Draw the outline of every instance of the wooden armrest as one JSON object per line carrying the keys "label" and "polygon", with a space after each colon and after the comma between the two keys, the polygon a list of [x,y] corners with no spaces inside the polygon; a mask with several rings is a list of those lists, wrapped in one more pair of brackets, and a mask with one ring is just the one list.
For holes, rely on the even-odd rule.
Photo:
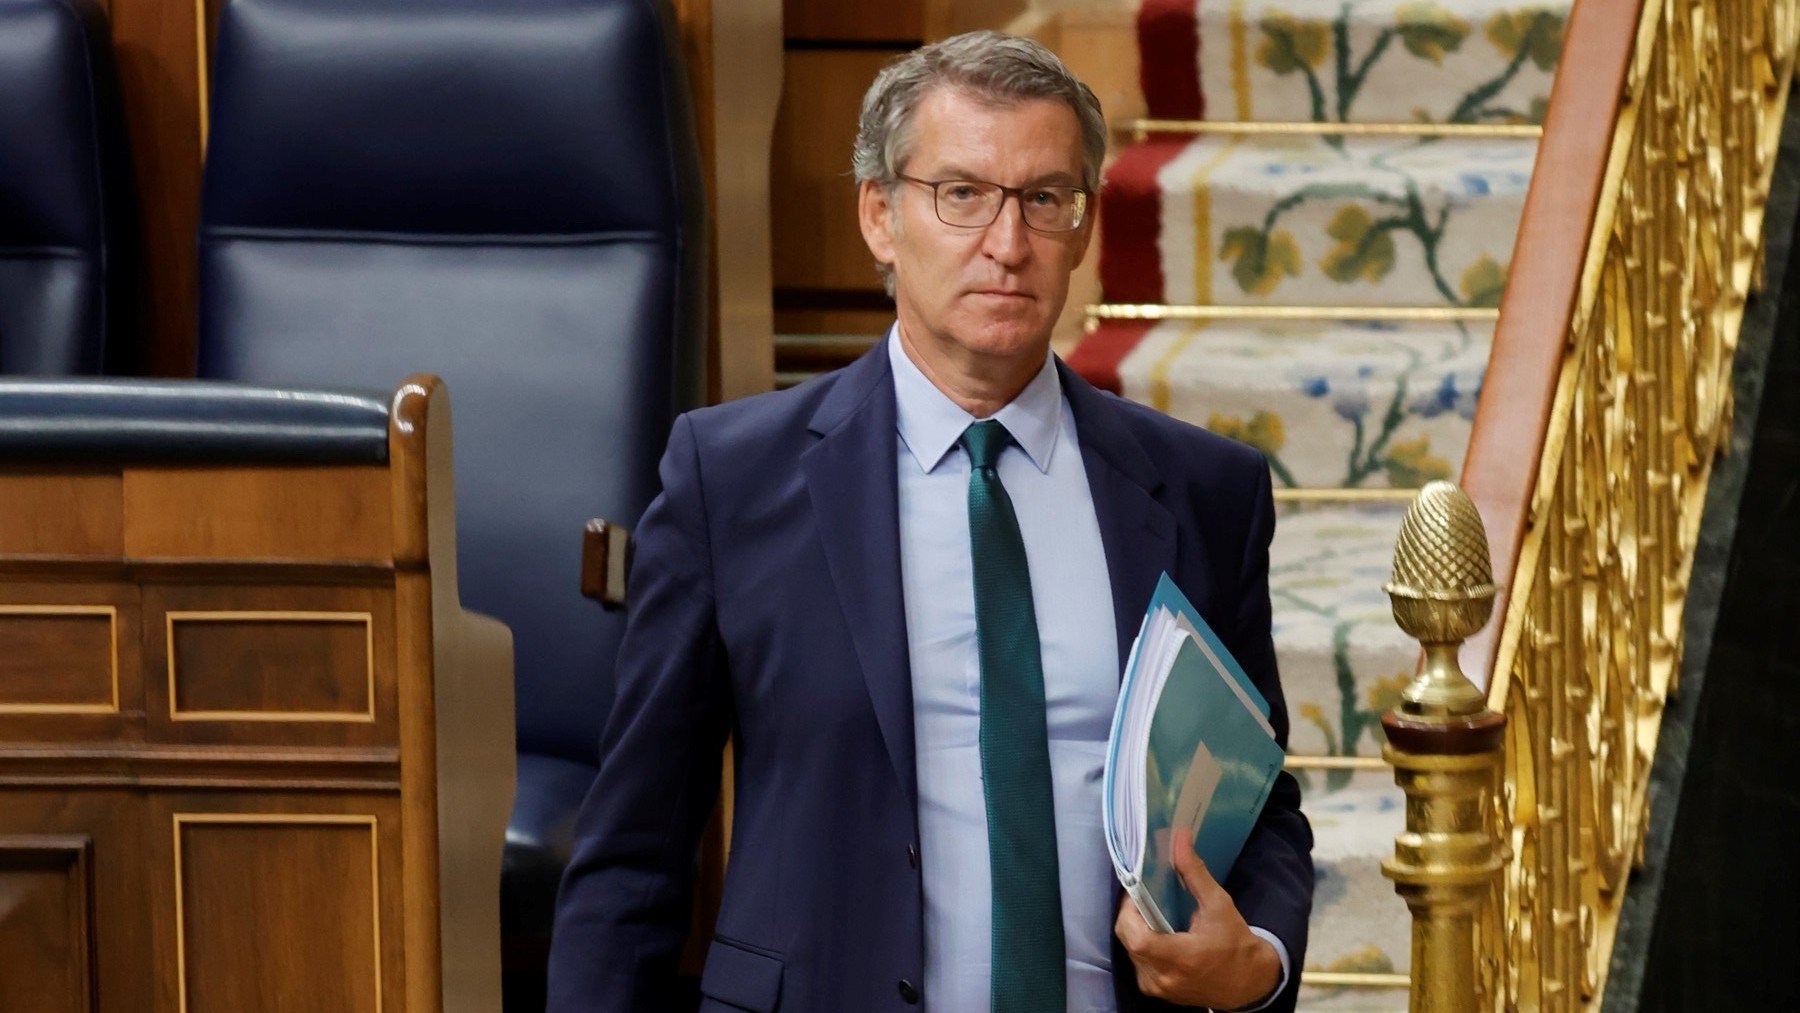
{"label": "wooden armrest", "polygon": [[627,527],[601,519],[592,519],[584,526],[581,572],[581,590],[583,595],[599,602],[607,610],[621,610],[626,603],[626,578],[631,550],[630,533]]}

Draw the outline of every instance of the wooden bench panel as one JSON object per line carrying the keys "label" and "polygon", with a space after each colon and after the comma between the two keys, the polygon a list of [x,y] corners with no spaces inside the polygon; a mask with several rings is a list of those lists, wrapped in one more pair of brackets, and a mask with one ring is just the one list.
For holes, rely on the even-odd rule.
{"label": "wooden bench panel", "polygon": [[0,474],[0,510],[6,517],[0,524],[0,555],[95,557],[119,557],[123,551],[122,477],[119,468],[46,467],[42,468],[8,468]]}
{"label": "wooden bench panel", "polygon": [[95,945],[92,920],[91,839],[77,835],[55,836],[0,836],[0,950],[0,992],[9,1008],[47,1013],[87,1013],[92,1007]]}
{"label": "wooden bench panel", "polygon": [[498,900],[503,834],[514,778],[510,635],[500,624],[461,610],[456,593],[447,400],[437,379],[420,375],[399,387],[388,431],[389,464],[27,466],[0,461],[0,1009],[118,1013],[306,1009],[491,1013],[499,1007]]}
{"label": "wooden bench panel", "polygon": [[186,1013],[220,1013],[280,1007],[367,1013],[400,1008],[402,975],[398,934],[383,929],[400,918],[398,799],[334,799],[329,811],[297,811],[290,799],[231,797],[230,811],[218,811],[217,797],[161,799],[156,820],[169,827],[168,873],[160,877],[157,918],[168,926],[159,936],[174,943],[159,946],[158,973],[165,980],[173,974],[179,1009]]}
{"label": "wooden bench panel", "polygon": [[393,558],[393,544],[389,470],[379,466],[292,466],[284,467],[146,467],[125,469],[122,486],[124,508],[123,547],[126,556],[138,559],[180,558],[201,559],[348,560],[384,561]]}
{"label": "wooden bench panel", "polygon": [[56,605],[0,604],[0,713],[116,713],[119,708],[119,649],[117,608],[106,605]]}
{"label": "wooden bench panel", "polygon": [[59,579],[49,575],[58,567],[45,565],[43,579],[0,580],[0,742],[115,742],[141,739],[143,722],[140,595],[136,584],[93,573],[82,579]]}
{"label": "wooden bench panel", "polygon": [[393,576],[387,574],[383,586],[213,583],[183,584],[152,583],[144,586],[144,666],[151,679],[146,708],[150,740],[187,743],[331,746],[398,745]]}

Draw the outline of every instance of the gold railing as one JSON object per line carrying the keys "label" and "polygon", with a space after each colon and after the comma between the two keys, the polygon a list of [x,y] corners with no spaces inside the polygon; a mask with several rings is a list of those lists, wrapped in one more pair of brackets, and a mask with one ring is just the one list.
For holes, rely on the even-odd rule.
{"label": "gold railing", "polygon": [[[1745,299],[1759,269],[1761,220],[1794,60],[1800,0],[1583,0],[1577,3],[1522,229],[1464,479],[1494,536],[1502,589],[1500,628],[1469,653],[1476,679],[1489,673],[1489,707],[1507,716],[1502,785],[1492,818],[1503,848],[1502,872],[1475,927],[1475,982],[1414,982],[1414,1008],[1574,1009],[1599,1003],[1627,874],[1642,842],[1648,774],[1663,711],[1681,655],[1680,624],[1701,509],[1713,459],[1730,428],[1732,363]],[[1591,222],[1584,239],[1570,240],[1571,223]],[[1592,139],[1604,123],[1612,123],[1609,141]],[[1447,1007],[1431,996],[1462,995]]]}

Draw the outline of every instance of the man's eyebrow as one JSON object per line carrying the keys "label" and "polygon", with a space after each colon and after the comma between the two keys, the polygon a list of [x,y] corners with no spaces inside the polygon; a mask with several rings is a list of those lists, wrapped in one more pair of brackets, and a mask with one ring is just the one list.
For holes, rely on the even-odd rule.
{"label": "man's eyebrow", "polygon": [[981,177],[969,170],[954,164],[942,167],[929,177],[938,180],[967,180],[980,181]]}
{"label": "man's eyebrow", "polygon": [[[1080,185],[1077,175],[1065,170],[1057,170],[1031,177],[1019,186],[1026,187],[1045,185]],[[943,167],[930,177],[939,181],[956,180],[995,182],[958,165],[951,164]]]}

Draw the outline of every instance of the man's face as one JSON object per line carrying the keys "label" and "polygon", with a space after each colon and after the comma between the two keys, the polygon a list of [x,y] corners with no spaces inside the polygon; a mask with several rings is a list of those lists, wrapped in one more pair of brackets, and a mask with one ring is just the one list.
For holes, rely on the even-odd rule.
{"label": "man's face", "polygon": [[[955,227],[937,219],[931,188],[901,180],[891,195],[879,184],[868,180],[858,193],[862,232],[876,260],[893,266],[898,317],[911,342],[929,342],[943,352],[961,358],[1041,361],[1066,298],[1070,274],[1087,248],[1092,216],[1077,230],[1046,235],[1024,225],[1017,198],[1008,196],[995,222],[984,228]],[[1078,119],[1067,103],[1052,99],[1030,100],[1010,106],[993,106],[948,86],[930,90],[913,115],[911,155],[899,171],[914,178],[979,180],[1014,187],[1041,185],[1082,185],[1082,161]]]}

